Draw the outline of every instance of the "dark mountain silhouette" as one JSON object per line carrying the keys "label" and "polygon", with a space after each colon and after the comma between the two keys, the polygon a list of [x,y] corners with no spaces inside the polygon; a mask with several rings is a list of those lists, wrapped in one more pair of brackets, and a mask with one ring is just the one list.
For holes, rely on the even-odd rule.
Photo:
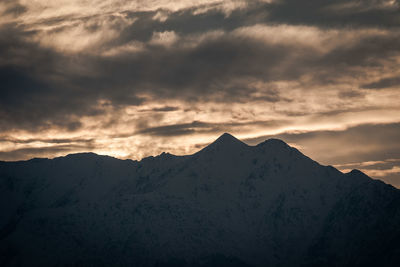
{"label": "dark mountain silhouette", "polygon": [[374,180],[357,170],[344,174],[330,166],[322,166],[280,140],[270,139],[256,146],[249,146],[225,133],[213,143],[193,155],[177,156],[166,153],[139,161],[122,160],[90,153],[75,154],[53,159],[35,159],[18,162],[0,162],[0,266],[400,266],[400,191],[380,181]]}

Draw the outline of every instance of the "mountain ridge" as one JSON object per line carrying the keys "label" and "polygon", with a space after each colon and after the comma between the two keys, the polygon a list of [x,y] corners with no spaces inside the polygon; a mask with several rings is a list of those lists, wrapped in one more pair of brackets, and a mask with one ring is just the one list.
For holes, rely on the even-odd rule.
{"label": "mountain ridge", "polygon": [[[397,226],[400,221],[400,190],[374,180],[359,171],[354,171],[344,174],[332,167],[321,165],[279,140],[268,140],[256,146],[249,146],[229,135],[224,135],[203,149],[189,156],[176,156],[165,153],[139,161],[123,160],[91,153],[80,153],[48,160],[9,162],[0,162],[0,244],[0,266],[7,266],[195,266],[377,266],[398,266],[400,246],[396,241],[400,231]],[[375,244],[385,248],[385,258],[381,258],[382,251]]]}
{"label": "mountain ridge", "polygon": [[[143,160],[147,160],[152,158],[156,158],[164,156],[181,157],[185,157],[192,156],[204,150],[210,149],[215,146],[221,145],[221,143],[234,143],[238,144],[243,145],[249,148],[259,148],[273,144],[275,148],[278,146],[292,149],[296,150],[300,154],[308,158],[309,158],[297,149],[288,145],[287,143],[280,139],[274,138],[270,138],[264,141],[252,146],[245,143],[241,141],[232,135],[228,133],[224,133],[208,145],[198,151],[191,154],[183,155],[175,155],[165,151],[157,155],[152,155],[142,158],[138,160],[128,159],[120,159],[120,158],[104,154],[98,154],[94,152],[80,152],[67,154],[63,156],[58,156],[53,158],[41,157],[37,157],[25,160],[8,161],[4,161],[0,160],[0,162],[7,163],[30,162],[46,160],[51,160],[65,158],[76,158],[84,156],[108,158],[136,162],[140,162]],[[354,169],[348,172],[358,171],[366,175],[362,170]],[[336,168],[330,165],[326,165],[331,167]]]}

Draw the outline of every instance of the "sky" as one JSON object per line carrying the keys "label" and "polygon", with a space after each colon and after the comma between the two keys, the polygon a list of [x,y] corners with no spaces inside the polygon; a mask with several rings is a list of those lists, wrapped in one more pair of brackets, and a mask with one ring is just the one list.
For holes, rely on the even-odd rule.
{"label": "sky", "polygon": [[332,165],[345,172],[355,168],[400,188],[400,0],[254,0],[250,1],[234,0],[135,0],[1,0],[0,5],[0,160],[11,161],[40,157],[55,157],[73,153],[88,151],[122,158],[139,159],[164,152],[180,155],[196,152],[226,131],[253,146],[269,138],[280,138],[322,164]]}

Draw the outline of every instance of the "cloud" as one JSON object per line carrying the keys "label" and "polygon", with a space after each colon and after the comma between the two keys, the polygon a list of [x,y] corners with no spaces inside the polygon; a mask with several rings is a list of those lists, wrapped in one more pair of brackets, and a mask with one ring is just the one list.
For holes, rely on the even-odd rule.
{"label": "cloud", "polygon": [[[118,49],[123,43],[109,47],[107,42],[94,54],[98,46],[90,53],[73,56],[61,53],[32,40],[36,33],[14,25],[3,26],[0,30],[0,46],[3,48],[0,57],[5,59],[0,66],[0,77],[6,86],[2,91],[0,111],[5,126],[33,130],[38,130],[52,126],[65,128],[72,131],[80,128],[82,116],[97,116],[113,110],[117,111],[125,106],[137,105],[162,99],[177,99],[190,102],[204,102],[211,101],[228,103],[237,102],[262,101],[273,103],[293,101],[286,90],[274,83],[296,81],[302,91],[312,91],[330,84],[341,86],[345,83],[356,87],[359,82],[354,76],[365,77],[389,64],[392,59],[398,55],[400,46],[398,33],[385,30],[327,30],[306,26],[279,25],[271,26],[257,24],[238,28],[231,31],[210,31],[200,34],[177,35],[174,31],[152,32],[149,41],[142,42],[139,50]],[[104,57],[104,51],[115,51]],[[342,89],[339,97],[345,96]]]}
{"label": "cloud", "polygon": [[[97,73],[100,79],[112,76],[110,80],[104,80],[104,83],[117,84],[123,82],[131,84],[135,91],[144,90],[150,94],[185,98],[192,98],[195,91],[200,97],[208,97],[212,98],[217,90],[226,100],[233,99],[238,100],[242,91],[246,95],[255,89],[246,85],[256,80],[266,81],[293,80],[299,79],[306,75],[311,76],[313,85],[318,84],[335,83],[338,77],[351,79],[352,75],[367,75],[369,65],[376,67],[382,65],[384,60],[398,54],[398,49],[394,44],[398,38],[388,32],[374,31],[360,33],[354,32],[321,31],[315,28],[291,26],[266,26],[259,25],[250,27],[240,28],[232,32],[210,32],[206,34],[182,36],[178,42],[173,38],[174,45],[168,48],[158,47],[147,47],[143,51],[132,54],[127,53],[107,59],[100,58],[92,65],[99,66],[99,70],[105,69],[115,71],[115,75],[107,75],[103,73]],[[274,39],[268,38],[269,34],[274,34]],[[372,41],[374,45],[365,44]],[[327,48],[321,51],[326,43]],[[386,52],[380,52],[384,47]],[[164,68],[167,61],[168,68]],[[333,67],[338,65],[342,68]],[[308,35],[303,33],[309,31]]]}
{"label": "cloud", "polygon": [[149,40],[149,44],[154,45],[169,46],[173,45],[177,41],[179,37],[177,35],[174,31],[166,31],[164,32],[153,32],[153,35],[150,41]]}
{"label": "cloud", "polygon": [[398,27],[400,22],[398,19],[399,10],[398,9],[399,5],[398,1],[352,0],[330,0],[326,1],[316,0],[311,0],[306,2],[293,0],[282,0],[269,5],[269,20],[281,23],[300,24],[316,25],[324,27],[341,27],[345,25],[351,25],[354,27],[377,26],[382,27]]}
{"label": "cloud", "polygon": [[396,88],[400,87],[400,76],[396,76],[394,77],[390,77],[382,78],[377,81],[362,85],[362,88],[369,89],[376,89],[393,88],[391,87]]}
{"label": "cloud", "polygon": [[16,1],[6,1],[2,4],[6,6],[4,7],[3,5],[4,10],[2,14],[3,16],[7,16],[10,15],[14,17],[16,17],[26,12],[27,12],[27,8]]}
{"label": "cloud", "polygon": [[13,20],[18,17],[24,13],[28,11],[28,9],[17,0],[3,0],[0,4],[0,16],[1,14],[0,21],[0,25],[2,22],[6,22],[12,20]]}
{"label": "cloud", "polygon": [[338,96],[341,98],[350,98],[352,99],[357,98],[361,98],[365,96],[366,95],[362,92],[355,90],[343,90],[338,92]]}
{"label": "cloud", "polygon": [[272,127],[281,125],[285,122],[281,121],[276,121],[272,120],[270,121],[262,121],[240,122],[230,122],[218,123],[198,121],[193,121],[189,123],[184,123],[145,128],[138,131],[136,134],[146,134],[156,136],[175,136],[206,133],[222,133],[225,131],[233,131],[240,132],[240,130],[244,131],[246,128],[255,126]]}
{"label": "cloud", "polygon": [[147,111],[160,112],[170,112],[177,111],[181,108],[174,106],[164,106],[162,107],[156,107],[149,110],[143,109],[145,110],[140,110],[143,112]]}
{"label": "cloud", "polygon": [[36,138],[22,139],[18,139],[11,137],[3,136],[5,137],[0,137],[0,142],[6,142],[18,144],[42,143],[51,144],[69,144],[73,143],[88,144],[92,144],[94,140],[94,139],[71,138],[58,139],[54,138],[50,139],[40,138],[34,139]]}
{"label": "cloud", "polygon": [[393,166],[393,167],[389,169],[379,170],[371,169],[367,169],[366,172],[373,177],[377,177],[380,178],[388,176],[395,174],[399,175],[400,173],[400,166]]}

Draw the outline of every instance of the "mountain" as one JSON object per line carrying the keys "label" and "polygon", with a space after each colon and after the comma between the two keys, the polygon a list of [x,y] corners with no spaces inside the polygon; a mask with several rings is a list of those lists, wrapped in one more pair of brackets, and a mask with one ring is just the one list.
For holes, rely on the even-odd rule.
{"label": "mountain", "polygon": [[400,266],[400,191],[378,180],[374,180],[357,170],[344,174],[330,166],[322,166],[280,140],[270,139],[256,146],[249,146],[228,134],[224,134],[211,144],[193,155],[177,156],[166,153],[139,161],[122,160],[90,153],[75,154],[52,159],[35,159],[17,162],[0,162],[0,266]]}

